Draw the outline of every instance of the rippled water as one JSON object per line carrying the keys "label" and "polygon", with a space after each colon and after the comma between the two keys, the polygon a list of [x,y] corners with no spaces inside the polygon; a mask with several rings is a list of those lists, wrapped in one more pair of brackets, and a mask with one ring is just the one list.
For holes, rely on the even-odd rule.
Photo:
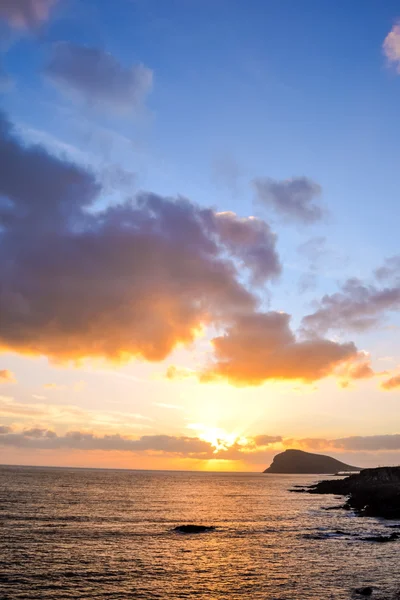
{"label": "rippled water", "polygon": [[[377,586],[374,597],[383,599],[392,598],[395,590],[400,590],[398,560],[399,542],[380,544],[362,541],[357,536],[373,532],[388,533],[387,524],[373,519],[362,519],[340,511],[325,511],[322,507],[340,502],[329,496],[315,496],[287,492],[293,485],[316,481],[315,476],[157,472],[0,467],[0,599],[133,599],[261,599],[265,600],[348,599],[355,587],[371,584]],[[217,525],[217,531],[199,535],[184,535],[171,531],[176,525],[186,523]],[[337,529],[346,534],[334,534]]]}

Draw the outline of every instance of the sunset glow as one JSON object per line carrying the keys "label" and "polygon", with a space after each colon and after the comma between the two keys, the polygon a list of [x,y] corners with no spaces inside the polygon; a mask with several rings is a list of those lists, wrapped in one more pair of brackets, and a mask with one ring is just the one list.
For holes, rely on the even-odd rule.
{"label": "sunset glow", "polygon": [[243,2],[117,2],[118,9],[103,1],[76,5],[68,0],[0,1],[0,19],[5,41],[0,55],[0,314],[0,446],[2,463],[107,466],[139,469],[264,470],[276,453],[289,448],[326,452],[361,466],[400,463],[399,404],[400,378],[400,260],[397,225],[398,177],[393,165],[398,139],[399,17],[386,5],[373,15],[374,36],[368,48],[354,42],[367,39],[362,23],[336,6],[328,28],[320,6],[309,13],[295,3],[286,11],[278,4],[255,1],[250,10]]}

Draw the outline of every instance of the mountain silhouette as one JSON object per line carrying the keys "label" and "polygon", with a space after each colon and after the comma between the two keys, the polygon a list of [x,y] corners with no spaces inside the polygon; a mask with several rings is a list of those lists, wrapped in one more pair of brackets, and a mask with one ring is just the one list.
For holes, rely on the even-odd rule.
{"label": "mountain silhouette", "polygon": [[360,468],[346,464],[331,457],[323,455],[311,453],[294,449],[288,449],[274,457],[272,464],[263,473],[300,474],[334,474],[343,471],[359,471]]}

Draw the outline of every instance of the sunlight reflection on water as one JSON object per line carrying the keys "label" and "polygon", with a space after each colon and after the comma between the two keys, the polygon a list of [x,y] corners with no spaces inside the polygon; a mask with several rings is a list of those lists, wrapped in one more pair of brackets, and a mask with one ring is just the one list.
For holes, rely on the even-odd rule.
{"label": "sunlight reflection on water", "polygon": [[[240,598],[269,600],[348,599],[355,587],[371,584],[379,588],[374,597],[388,599],[400,585],[397,556],[398,542],[379,544],[361,542],[357,536],[385,530],[386,524],[373,519],[361,519],[341,511],[324,511],[321,507],[339,503],[331,497],[289,493],[288,489],[295,484],[313,482],[316,476],[80,470],[0,467],[0,600],[80,598],[115,599],[156,599],[171,600],[184,598],[236,600]],[[186,523],[216,525],[216,531],[197,535],[185,535],[171,531],[175,526]]]}

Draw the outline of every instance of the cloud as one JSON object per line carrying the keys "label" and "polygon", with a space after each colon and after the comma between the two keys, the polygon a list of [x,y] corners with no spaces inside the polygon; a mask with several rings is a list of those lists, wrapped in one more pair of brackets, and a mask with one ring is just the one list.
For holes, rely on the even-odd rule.
{"label": "cloud", "polygon": [[307,259],[314,265],[320,260],[320,258],[325,256],[328,252],[326,245],[326,238],[323,236],[314,236],[298,246],[297,250],[299,254]]}
{"label": "cloud", "polygon": [[204,381],[223,378],[236,385],[259,385],[268,380],[292,379],[312,382],[334,373],[336,368],[346,362],[357,360],[358,354],[354,343],[340,344],[329,340],[316,338],[308,341],[298,341],[289,326],[290,315],[279,312],[240,314],[232,325],[228,327],[225,334],[212,340],[214,348],[215,359],[201,375]]}
{"label": "cloud", "polygon": [[14,373],[7,369],[4,369],[0,370],[0,384],[11,383],[16,383],[16,379]]}
{"label": "cloud", "polygon": [[0,350],[29,355],[43,355],[55,361],[79,361],[90,358],[118,361],[136,358],[152,361],[163,361],[177,345],[193,343],[200,329],[210,326],[227,333],[213,340],[215,360],[202,374],[202,380],[221,376],[236,384],[258,384],[268,379],[298,379],[312,381],[332,373],[336,366],[356,355],[355,344],[340,344],[319,338],[308,342],[299,342],[289,328],[289,315],[257,312],[259,300],[245,285],[246,277],[252,285],[260,285],[279,276],[281,267],[276,248],[276,236],[264,221],[254,218],[241,218],[233,213],[218,213],[208,208],[202,208],[182,197],[172,198],[141,192],[120,204],[101,209],[101,187],[91,172],[61,158],[53,156],[40,146],[31,146],[21,143],[4,115],[0,120],[0,250],[2,258],[0,265],[0,312],[7,325],[0,334]]}
{"label": "cloud", "polygon": [[184,410],[183,406],[166,403],[161,403],[155,402],[154,405],[155,406],[162,408],[174,410]]}
{"label": "cloud", "polygon": [[383,43],[383,50],[384,54],[388,60],[389,64],[393,65],[400,74],[400,23],[396,23],[392,29],[386,37]]}
{"label": "cloud", "polygon": [[386,381],[382,382],[381,387],[386,390],[391,390],[396,389],[400,387],[400,373],[399,375],[395,375],[386,380]]}
{"label": "cloud", "polygon": [[133,439],[116,434],[97,435],[89,432],[75,431],[70,431],[63,435],[58,435],[54,431],[43,428],[34,428],[17,431],[13,430],[8,427],[1,427],[0,432],[0,445],[44,450],[49,449],[55,450],[65,448],[87,451],[96,450],[137,452],[138,453],[149,452],[200,458],[211,458],[213,454],[213,447],[209,443],[199,439],[185,436],[153,435],[146,435],[137,439]]}
{"label": "cloud", "polygon": [[129,429],[149,429],[151,418],[137,413],[116,411],[86,410],[77,406],[64,404],[59,405],[49,404],[44,402],[30,403],[16,402],[12,397],[0,396],[0,416],[4,418],[11,419],[15,422],[19,421],[37,426],[38,423],[47,425],[60,424],[64,426],[76,426],[80,427],[83,423],[87,426],[89,424],[98,428],[103,427],[110,429],[117,427],[123,427]]}
{"label": "cloud", "polygon": [[370,285],[362,283],[359,279],[351,278],[346,281],[340,292],[323,296],[316,310],[303,318],[302,325],[305,331],[323,334],[331,329],[363,331],[376,326],[380,321],[385,312],[396,310],[400,307],[400,287],[396,286],[380,288],[372,284]]}
{"label": "cloud", "polygon": [[153,74],[151,70],[140,64],[127,67],[121,64],[113,55],[97,48],[76,45],[70,42],[60,42],[54,46],[52,55],[45,71],[46,76],[60,91],[89,106],[119,114],[128,114],[138,109],[141,105],[152,86]]}
{"label": "cloud", "polygon": [[253,183],[255,188],[257,202],[263,206],[271,209],[288,220],[305,224],[311,224],[322,219],[326,210],[318,203],[322,192],[320,185],[306,177],[293,177],[293,178],[279,181],[268,178],[256,178]]}
{"label": "cloud", "polygon": [[253,443],[254,442],[255,446],[258,446],[265,447],[282,441],[282,436],[257,435],[252,438]]}
{"label": "cloud", "polygon": [[69,431],[63,435],[59,435],[54,431],[47,428],[34,427],[17,430],[10,427],[0,426],[0,445],[47,450],[51,449],[55,450],[64,448],[88,451],[97,450],[116,451],[151,454],[159,454],[206,460],[214,459],[233,460],[246,460],[250,454],[257,455],[258,452],[263,452],[266,447],[280,442],[282,438],[278,436],[259,435],[234,443],[230,446],[216,449],[212,443],[196,437],[162,435],[158,434],[150,435],[144,435],[136,439],[121,435],[117,433],[101,435],[91,432],[75,430]]}
{"label": "cloud", "polygon": [[386,259],[383,265],[375,270],[374,273],[375,276],[378,281],[385,281],[394,279],[395,281],[399,281],[400,275],[400,255],[396,255]]}
{"label": "cloud", "polygon": [[395,451],[400,450],[400,434],[360,436],[352,436],[334,439],[316,438],[304,438],[296,439],[279,436],[261,435],[238,439],[230,445],[220,444],[218,448],[213,444],[198,437],[165,435],[155,434],[133,438],[116,433],[101,434],[87,431],[73,430],[60,434],[50,428],[37,426],[21,429],[0,424],[0,446],[40,450],[79,450],[85,452],[98,451],[127,452],[139,455],[188,458],[200,460],[220,460],[241,461],[254,464],[261,464],[271,459],[271,452],[281,451],[286,448],[298,448],[312,451],[347,452],[351,453],[362,451],[369,453]]}
{"label": "cloud", "polygon": [[293,439],[286,438],[283,443],[287,447],[297,447],[305,450],[318,451],[335,451],[335,450],[352,452],[361,451],[373,452],[374,451],[381,451],[400,450],[400,434],[391,434],[387,435],[352,436],[334,439],[321,439],[317,438]]}
{"label": "cloud", "polygon": [[254,284],[261,283],[269,279],[279,276],[281,272],[281,267],[277,253],[275,248],[276,244],[276,236],[271,230],[268,224],[261,220],[253,217],[240,219],[233,212],[222,212],[217,214],[217,227],[221,238],[224,242],[226,250],[234,257],[240,260],[241,266],[249,269]]}
{"label": "cloud", "polygon": [[4,116],[0,121],[0,221],[2,228],[0,278],[2,282],[0,311],[8,326],[0,334],[0,348],[21,353],[43,355],[60,360],[78,360],[85,357],[99,357],[118,360],[135,356],[154,361],[164,359],[177,344],[191,342],[200,326],[224,321],[237,311],[252,309],[258,301],[238,280],[238,265],[245,266],[253,280],[275,278],[281,268],[274,248],[275,238],[267,225],[256,219],[242,219],[201,208],[183,198],[167,198],[144,192],[122,204],[99,211],[94,210],[101,188],[91,172],[50,154],[39,146],[28,146],[19,141]]}
{"label": "cloud", "polygon": [[52,8],[56,4],[57,0],[0,0],[0,19],[3,19],[7,21],[11,27],[18,29],[31,29],[48,19]]}

